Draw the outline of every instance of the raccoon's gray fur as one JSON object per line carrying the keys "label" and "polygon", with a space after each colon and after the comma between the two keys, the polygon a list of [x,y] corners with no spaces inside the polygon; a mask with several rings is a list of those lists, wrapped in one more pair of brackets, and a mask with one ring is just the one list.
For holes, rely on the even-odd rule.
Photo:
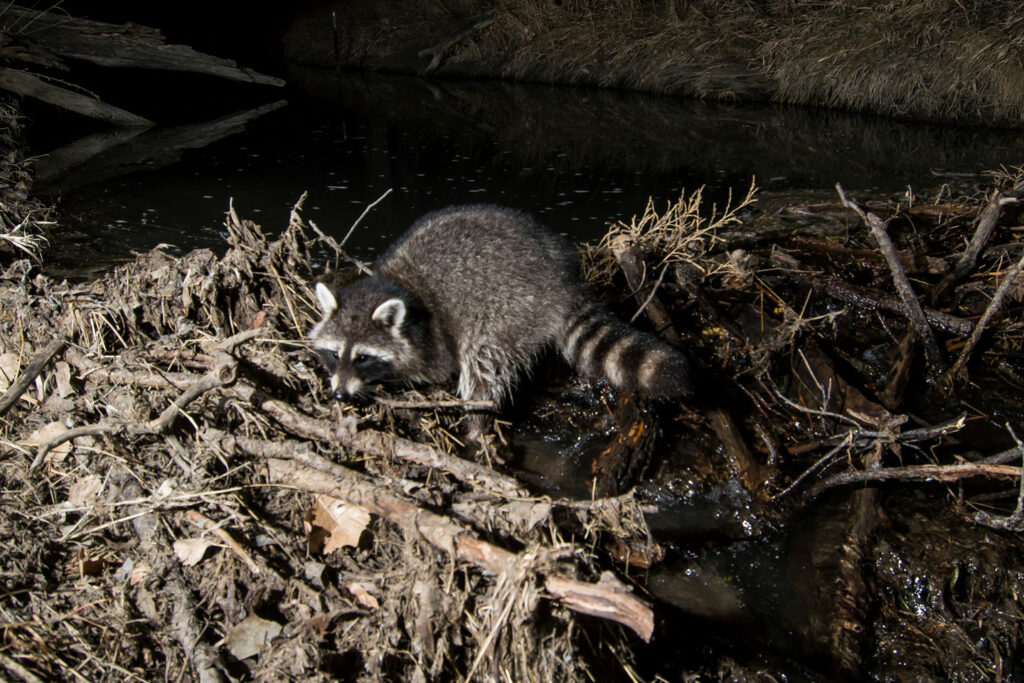
{"label": "raccoon's gray fur", "polygon": [[688,358],[672,347],[615,319],[588,291],[579,276],[575,255],[569,245],[518,211],[493,206],[475,205],[445,209],[422,217],[377,261],[374,274],[336,291],[321,282],[315,288],[324,318],[308,334],[330,373],[331,386],[337,397],[356,395],[380,382],[441,384],[457,376],[459,395],[465,400],[490,399],[500,404],[506,400],[519,374],[528,368],[540,352],[553,343],[584,375],[607,378],[613,385],[659,399],[691,394]]}

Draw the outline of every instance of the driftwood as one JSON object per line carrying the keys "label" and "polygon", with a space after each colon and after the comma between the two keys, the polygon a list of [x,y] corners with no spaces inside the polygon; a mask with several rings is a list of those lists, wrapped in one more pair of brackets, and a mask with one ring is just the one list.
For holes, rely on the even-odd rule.
{"label": "driftwood", "polygon": [[233,80],[280,87],[286,83],[281,79],[261,74],[250,69],[240,68],[233,61],[204,54],[183,45],[166,45],[161,33],[157,30],[133,24],[118,25],[68,16],[52,11],[42,11],[9,5],[4,10],[2,17],[4,32],[21,43],[26,57],[31,57],[34,61],[60,65],[65,58],[85,60],[101,66],[179,71],[205,74]]}
{"label": "driftwood", "polygon": [[[70,71],[67,59],[87,61],[101,66],[180,71],[206,74],[222,78],[280,87],[285,84],[284,80],[239,67],[232,61],[204,54],[182,45],[167,45],[159,31],[131,24],[117,25],[72,17],[53,11],[41,11],[7,4],[0,16],[0,32],[7,59],[49,70]],[[0,67],[0,87],[20,95],[36,98],[55,106],[118,126],[131,127],[146,127],[154,125],[149,119],[39,78],[35,75],[7,67]],[[62,76],[60,81],[66,83],[70,77]]]}
{"label": "driftwood", "polygon": [[[268,460],[272,481],[348,500],[386,518],[404,528],[415,528],[438,549],[452,549],[460,561],[469,561],[494,574],[507,574],[523,560],[514,554],[480,540],[452,521],[401,499],[365,476],[314,455],[302,443],[265,443],[243,438],[224,437],[232,447]],[[471,483],[507,497],[527,495],[513,480],[468,461],[459,460],[429,447],[372,430],[355,431],[345,424],[333,427],[303,415],[281,401],[262,399],[261,408],[289,430],[303,437],[344,443],[356,450],[405,458],[426,466],[437,467]],[[51,449],[70,439],[89,434],[155,434],[167,431],[179,413],[204,393],[236,383],[239,363],[228,352],[263,331],[254,328],[207,347],[215,362],[208,372],[189,386],[159,417],[144,425],[95,425],[65,432],[41,447],[30,469],[36,469]],[[650,640],[654,626],[652,610],[609,574],[598,584],[587,584],[555,574],[543,578],[549,594],[574,611],[616,621],[633,629],[643,640]],[[260,400],[255,389],[242,383],[236,390],[244,400]],[[229,535],[224,540],[250,565],[254,563]],[[202,516],[191,513],[192,520],[203,522]],[[325,472],[333,478],[325,480]]]}
{"label": "driftwood", "polygon": [[5,67],[0,67],[0,87],[16,94],[35,98],[61,108],[115,125],[129,127],[148,127],[154,125],[153,121],[120,108],[62,87],[54,85],[26,72]]}

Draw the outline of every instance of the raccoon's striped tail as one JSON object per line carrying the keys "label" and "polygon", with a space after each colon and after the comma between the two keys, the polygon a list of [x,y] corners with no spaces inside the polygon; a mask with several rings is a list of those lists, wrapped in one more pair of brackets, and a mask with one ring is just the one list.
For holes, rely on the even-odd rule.
{"label": "raccoon's striped tail", "polygon": [[660,399],[691,396],[693,391],[689,361],[683,353],[649,334],[640,331],[620,321],[601,305],[589,302],[569,318],[564,333],[559,341],[559,348],[565,358],[587,376],[605,378],[617,388],[638,392],[651,398]]}

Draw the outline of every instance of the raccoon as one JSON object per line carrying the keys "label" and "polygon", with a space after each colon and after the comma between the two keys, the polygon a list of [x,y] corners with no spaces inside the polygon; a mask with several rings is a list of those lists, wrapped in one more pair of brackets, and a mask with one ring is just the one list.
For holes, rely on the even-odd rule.
{"label": "raccoon", "polygon": [[486,205],[447,208],[421,217],[376,263],[375,273],[337,291],[320,282],[315,287],[323,318],[308,335],[329,373],[332,391],[338,399],[361,395],[378,383],[443,384],[457,377],[458,393],[463,400],[492,400],[499,406],[507,402],[518,376],[529,369],[539,354],[553,344],[569,362],[589,377],[606,378],[612,385],[657,399],[689,396],[692,392],[688,359],[682,352],[618,320],[591,294],[581,278],[574,251],[569,244],[517,210]]}

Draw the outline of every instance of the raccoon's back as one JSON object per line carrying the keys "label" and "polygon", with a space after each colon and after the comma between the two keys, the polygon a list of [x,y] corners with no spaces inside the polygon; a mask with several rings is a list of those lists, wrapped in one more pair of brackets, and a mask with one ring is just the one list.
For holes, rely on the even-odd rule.
{"label": "raccoon's back", "polygon": [[454,333],[472,327],[473,333],[494,335],[522,334],[524,325],[534,325],[550,338],[581,291],[576,255],[567,242],[543,228],[523,213],[510,209],[486,205],[473,205],[446,209],[423,216],[378,261],[378,272],[400,282],[418,295],[430,309],[445,317]]}

